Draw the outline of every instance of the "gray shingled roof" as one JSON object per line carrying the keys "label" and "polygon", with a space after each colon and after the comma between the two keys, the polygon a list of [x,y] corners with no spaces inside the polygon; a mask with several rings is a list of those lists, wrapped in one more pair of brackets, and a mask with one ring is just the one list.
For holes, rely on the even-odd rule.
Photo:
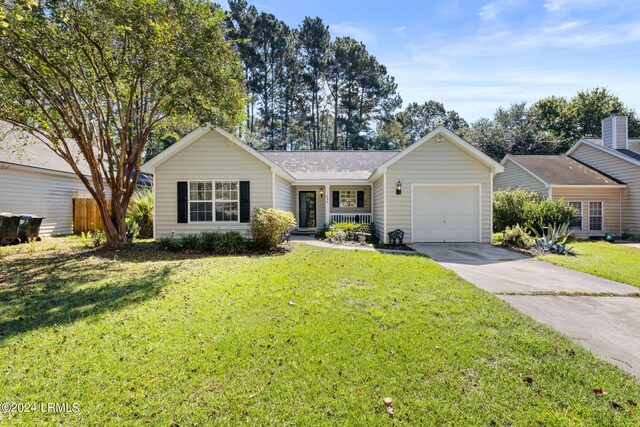
{"label": "gray shingled roof", "polygon": [[[76,174],[69,164],[47,147],[39,140],[31,134],[15,128],[3,121],[0,125],[0,162],[2,162],[48,170]],[[81,171],[86,175],[90,175],[90,171],[88,165],[83,161],[79,161],[78,165]],[[77,148],[71,151],[80,158],[79,150]]]}
{"label": "gray shingled roof", "polygon": [[624,184],[624,183],[565,155],[510,155],[516,162],[549,184],[556,185],[607,185]]}
{"label": "gray shingled roof", "polygon": [[399,153],[398,151],[260,151],[264,156],[280,166],[295,178],[312,180],[329,179],[367,179],[376,168]]}

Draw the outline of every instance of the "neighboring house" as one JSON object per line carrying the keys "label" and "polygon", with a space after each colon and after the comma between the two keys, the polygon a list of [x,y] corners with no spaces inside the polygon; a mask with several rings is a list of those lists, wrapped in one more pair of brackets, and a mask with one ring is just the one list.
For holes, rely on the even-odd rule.
{"label": "neighboring house", "polygon": [[562,199],[575,207],[582,215],[571,224],[578,236],[602,236],[606,233],[612,233],[616,235],[629,234],[640,234],[640,139],[628,139],[628,128],[627,117],[613,114],[602,121],[604,139],[586,138],[580,139],[563,155],[542,156],[536,155],[507,155],[502,161],[506,171],[495,179],[495,190],[513,187],[527,188],[553,199]]}
{"label": "neighboring house", "polygon": [[[72,234],[73,196],[90,197],[89,193],[70,165],[30,134],[11,128],[4,124],[0,132],[0,212],[9,212],[17,214],[37,214],[45,217],[40,229],[40,236]],[[89,175],[88,165],[79,161],[79,167],[82,172]]]}
{"label": "neighboring house", "polygon": [[293,211],[300,230],[311,230],[334,221],[351,221],[373,223],[379,236],[387,241],[387,233],[396,229],[404,230],[406,242],[475,242],[490,243],[492,230],[492,188],[494,175],[504,170],[502,166],[445,128],[440,127],[403,151],[257,151],[223,130],[206,126],[194,131],[142,166],[142,171],[154,175],[155,206],[154,234],[155,238],[208,231],[247,231],[252,209],[271,207]]}

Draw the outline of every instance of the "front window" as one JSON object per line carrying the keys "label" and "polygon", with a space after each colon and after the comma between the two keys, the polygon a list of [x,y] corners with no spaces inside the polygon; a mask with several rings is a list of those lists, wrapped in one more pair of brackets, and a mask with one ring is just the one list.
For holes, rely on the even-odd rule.
{"label": "front window", "polygon": [[343,207],[356,207],[357,203],[357,191],[355,190],[341,190],[340,193],[340,202],[339,206],[342,208]]}
{"label": "front window", "polygon": [[189,183],[189,197],[190,219],[191,222],[211,222],[212,220],[213,205],[212,190],[212,182],[208,181],[194,181]]}
{"label": "front window", "polygon": [[216,222],[238,222],[239,200],[238,181],[215,181],[215,208]]}
{"label": "front window", "polygon": [[589,202],[589,229],[592,231],[603,231],[603,213],[602,202]]}
{"label": "front window", "polygon": [[573,219],[570,224],[570,228],[574,230],[582,230],[582,202],[574,202],[570,201],[569,200],[568,205],[572,207],[576,210],[577,214]]}

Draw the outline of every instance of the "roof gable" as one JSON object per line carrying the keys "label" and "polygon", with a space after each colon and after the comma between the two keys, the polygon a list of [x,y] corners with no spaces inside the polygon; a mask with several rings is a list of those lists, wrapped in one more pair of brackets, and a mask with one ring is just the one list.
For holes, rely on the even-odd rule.
{"label": "roof gable", "polygon": [[621,159],[631,163],[635,165],[640,166],[640,155],[634,151],[630,150],[617,150],[597,144],[594,139],[583,139],[578,140],[565,154],[570,157],[580,146],[585,145],[596,149],[604,153]]}
{"label": "roof gable", "polygon": [[372,178],[379,173],[384,173],[392,165],[412,152],[420,147],[428,141],[439,136],[444,137],[449,141],[465,152],[490,168],[493,173],[500,173],[504,171],[504,167],[499,163],[492,159],[481,151],[470,144],[454,133],[442,126],[438,127],[407,148],[378,167],[371,176]]}
{"label": "roof gable", "polygon": [[156,168],[167,161],[186,148],[206,135],[210,132],[216,132],[230,142],[264,163],[270,167],[272,171],[289,180],[295,179],[286,171],[259,152],[246,144],[243,141],[218,127],[213,127],[208,124],[196,129],[159,154],[142,165],[141,170],[147,173],[154,173]]}

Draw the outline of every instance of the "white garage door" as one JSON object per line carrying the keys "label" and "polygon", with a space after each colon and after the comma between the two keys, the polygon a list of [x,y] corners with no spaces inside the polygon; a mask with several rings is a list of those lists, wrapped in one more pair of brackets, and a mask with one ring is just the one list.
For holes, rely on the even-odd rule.
{"label": "white garage door", "polygon": [[413,242],[478,242],[479,238],[480,207],[479,192],[479,186],[414,186],[413,191]]}

